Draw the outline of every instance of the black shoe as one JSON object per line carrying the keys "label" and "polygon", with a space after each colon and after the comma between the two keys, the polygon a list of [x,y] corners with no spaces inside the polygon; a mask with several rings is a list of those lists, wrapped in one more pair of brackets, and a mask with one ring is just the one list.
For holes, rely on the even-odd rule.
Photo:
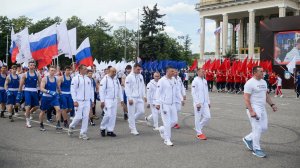
{"label": "black shoe", "polygon": [[90,123],[91,126],[95,126],[96,125],[92,120]]}
{"label": "black shoe", "polygon": [[6,118],[4,114],[4,111],[2,111],[0,117],[2,118]]}
{"label": "black shoe", "polygon": [[102,137],[105,137],[106,136],[105,129],[104,130],[100,130],[100,133]]}
{"label": "black shoe", "polygon": [[46,129],[44,127],[43,123],[40,123],[40,131],[45,131]]}
{"label": "black shoe", "polygon": [[124,113],[124,120],[128,120],[128,113]]}
{"label": "black shoe", "polygon": [[107,132],[107,136],[114,137],[118,136],[113,132]]}
{"label": "black shoe", "polygon": [[9,119],[12,119],[12,115],[9,115]]}

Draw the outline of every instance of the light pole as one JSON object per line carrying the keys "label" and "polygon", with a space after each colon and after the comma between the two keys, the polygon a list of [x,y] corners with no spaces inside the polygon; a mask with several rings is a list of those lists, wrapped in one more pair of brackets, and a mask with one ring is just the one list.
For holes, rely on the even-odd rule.
{"label": "light pole", "polygon": [[126,20],[126,11],[125,14],[125,21],[124,34],[124,45],[125,43],[124,48],[124,57],[126,61],[126,57],[127,51],[126,52],[127,49],[127,37],[126,30],[127,32],[126,23],[127,25]]}
{"label": "light pole", "polygon": [[7,33],[7,37],[6,50],[6,63],[8,66],[8,54],[9,56],[8,51],[8,35]]}

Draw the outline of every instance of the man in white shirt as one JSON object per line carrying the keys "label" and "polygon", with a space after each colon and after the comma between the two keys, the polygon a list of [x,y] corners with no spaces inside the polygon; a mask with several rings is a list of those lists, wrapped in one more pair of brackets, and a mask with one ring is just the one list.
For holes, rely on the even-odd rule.
{"label": "man in white shirt", "polygon": [[[145,117],[146,122],[147,120],[148,125],[153,125],[154,129],[154,130],[158,130],[158,116],[159,112],[155,107],[155,97],[156,99],[155,95],[156,93],[158,80],[160,79],[160,74],[159,72],[155,72],[153,75],[154,80],[153,78],[147,85],[147,99],[148,103],[147,108],[150,108],[151,110],[151,114],[147,117]],[[149,121],[153,120],[153,124]]]}
{"label": "man in white shirt", "polygon": [[73,134],[73,130],[80,121],[81,120],[83,121],[82,122],[80,134],[79,138],[84,140],[88,140],[89,138],[87,135],[88,126],[89,114],[91,108],[91,104],[93,107],[94,103],[94,89],[91,81],[89,77],[86,76],[87,71],[87,67],[84,65],[80,65],[79,68],[79,74],[72,78],[71,87],[71,92],[72,98],[74,102],[75,114],[75,116],[72,122],[69,126],[68,135],[69,135]]}
{"label": "man in white shirt", "polygon": [[292,61],[293,58],[296,57],[296,62],[299,61],[300,61],[300,38],[299,38],[296,43],[296,46],[286,54],[286,57],[284,58],[284,62],[289,63],[291,61]]}
{"label": "man in white shirt", "polygon": [[166,71],[166,75],[159,80],[157,86],[156,95],[156,100],[155,105],[156,103],[156,109],[161,111],[161,117],[163,122],[163,126],[159,127],[159,131],[161,136],[164,140],[164,144],[168,145],[169,146],[173,146],[173,144],[171,141],[171,126],[172,126],[177,123],[172,123],[172,118],[174,118],[174,115],[177,115],[176,102],[176,98],[180,92],[177,91],[176,82],[175,78],[174,77],[175,69],[172,67],[167,67]]}
{"label": "man in white shirt", "polygon": [[183,104],[184,106],[184,102],[186,99],[186,93],[185,88],[181,79],[178,75],[178,71],[175,69],[174,77],[176,81],[177,92],[178,90],[179,94],[175,94],[177,95],[176,100],[176,108],[178,113],[177,114],[177,115],[173,115],[175,116],[171,119],[174,120],[171,122],[176,124],[172,126],[172,127],[176,129],[179,129],[180,127],[178,123],[178,115],[182,108]]}
{"label": "man in white shirt", "polygon": [[267,91],[268,90],[266,81],[263,80],[263,68],[259,66],[255,66],[253,69],[253,77],[246,82],[244,90],[244,98],[247,110],[247,114],[249,118],[251,125],[252,129],[251,133],[244,137],[243,141],[248,149],[252,151],[253,155],[260,157],[266,157],[266,155],[261,149],[260,144],[260,140],[261,134],[267,130],[268,120],[265,106],[267,102],[270,105],[274,112],[277,111],[276,105],[272,103],[272,101]]}
{"label": "man in white shirt", "polygon": [[210,100],[208,92],[208,85],[206,79],[204,78],[205,74],[203,69],[201,67],[197,72],[198,76],[194,78],[193,82],[192,83],[192,93],[194,110],[195,118],[195,129],[197,134],[197,138],[202,140],[206,140],[207,139],[206,135],[202,132],[203,127],[207,124],[211,117],[210,110]]}
{"label": "man in white shirt", "polygon": [[106,136],[106,130],[107,132],[107,136],[116,137],[116,134],[113,132],[114,130],[116,120],[117,108],[118,101],[117,100],[118,96],[121,101],[122,106],[123,104],[123,99],[122,88],[118,79],[116,76],[116,69],[112,67],[111,67],[108,74],[101,80],[100,85],[100,92],[99,90],[101,105],[101,109],[105,109],[105,113],[101,123],[100,126],[100,132],[102,137]]}
{"label": "man in white shirt", "polygon": [[131,134],[135,135],[139,134],[136,128],[136,124],[135,123],[137,119],[141,117],[144,113],[144,101],[146,102],[145,86],[143,77],[141,74],[141,65],[137,63],[133,66],[133,71],[126,77],[125,84],[125,94],[126,92],[128,103],[127,101],[128,113],[128,119],[129,127],[131,131]]}

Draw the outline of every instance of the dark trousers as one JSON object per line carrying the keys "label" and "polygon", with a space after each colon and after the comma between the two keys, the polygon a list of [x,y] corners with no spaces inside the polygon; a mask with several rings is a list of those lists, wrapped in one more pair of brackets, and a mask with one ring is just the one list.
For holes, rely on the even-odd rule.
{"label": "dark trousers", "polygon": [[240,91],[240,83],[235,83],[235,87],[236,93]]}
{"label": "dark trousers", "polygon": [[213,88],[213,81],[207,81],[208,83],[208,88],[211,92]]}
{"label": "dark trousers", "polygon": [[94,94],[94,107],[92,107],[92,112],[94,116],[96,113],[96,103],[97,99],[96,101],[97,95],[96,91]]}
{"label": "dark trousers", "polygon": [[185,80],[184,82],[184,86],[186,89],[187,91],[188,89],[188,80]]}
{"label": "dark trousers", "polygon": [[296,89],[297,94],[296,92],[297,95],[297,98],[299,98],[300,94],[300,86],[298,85]]}

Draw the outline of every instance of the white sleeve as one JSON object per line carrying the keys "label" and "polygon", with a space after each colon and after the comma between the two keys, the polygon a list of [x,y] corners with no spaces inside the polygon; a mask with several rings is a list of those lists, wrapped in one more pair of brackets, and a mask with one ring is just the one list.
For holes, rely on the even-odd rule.
{"label": "white sleeve", "polygon": [[118,84],[119,96],[120,99],[123,103],[124,100],[122,87],[118,79],[116,80],[118,80]]}
{"label": "white sleeve", "polygon": [[71,95],[74,102],[78,101],[77,100],[77,91],[76,90],[78,89],[78,85],[79,81],[78,82],[79,77],[78,76],[74,76],[76,77],[73,77],[71,82],[71,86],[70,91],[71,89]]}
{"label": "white sleeve", "polygon": [[103,78],[100,82],[100,88],[99,92],[100,96],[100,101],[103,102],[105,101],[105,89],[108,87],[106,85],[107,81],[106,83],[106,78]]}
{"label": "white sleeve", "polygon": [[155,100],[156,100],[154,104],[156,105],[160,105],[162,102],[161,97],[163,96],[161,96],[163,93],[163,80],[159,80],[158,82],[156,91],[155,96]]}
{"label": "white sleeve", "polygon": [[147,98],[148,103],[151,99],[151,97],[149,97],[153,94],[151,94],[152,92],[151,85],[150,87],[151,83],[150,81],[147,85],[147,95],[146,93],[147,97]]}
{"label": "white sleeve", "polygon": [[128,100],[132,100],[132,94],[131,96],[132,91],[131,93],[132,89],[132,82],[130,78],[132,76],[128,75],[125,80],[125,92],[128,99]]}
{"label": "white sleeve", "polygon": [[250,81],[246,82],[246,83],[244,87],[244,93],[252,94],[253,89],[251,85],[251,82]]}
{"label": "white sleeve", "polygon": [[196,80],[195,78],[192,82],[192,88],[191,92],[192,94],[193,100],[195,104],[199,104],[200,103],[200,99],[197,93],[198,91],[198,89]]}

